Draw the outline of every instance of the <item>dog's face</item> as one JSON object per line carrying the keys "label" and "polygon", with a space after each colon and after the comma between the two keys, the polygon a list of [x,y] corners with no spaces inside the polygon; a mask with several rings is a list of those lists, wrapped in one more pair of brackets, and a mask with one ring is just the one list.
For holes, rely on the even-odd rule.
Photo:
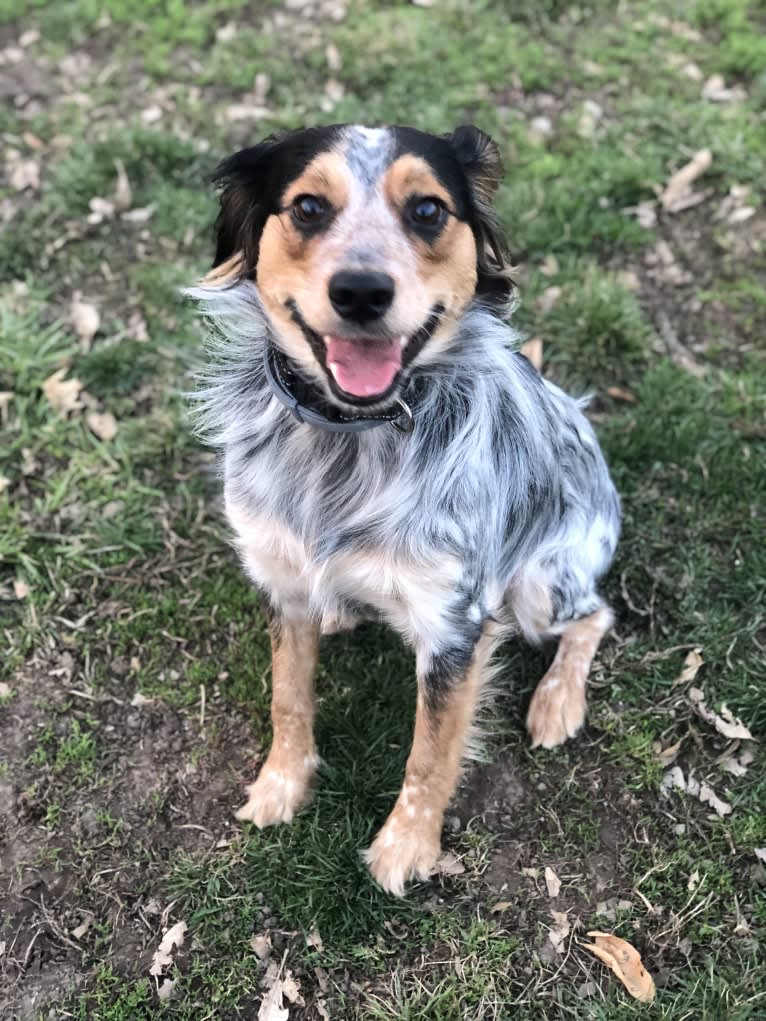
{"label": "dog's face", "polygon": [[501,173],[496,145],[476,128],[459,128],[449,137],[436,137],[411,129],[335,126],[295,132],[239,152],[220,166],[216,178],[223,183],[215,265],[208,279],[217,282],[253,277],[281,348],[338,404],[377,406],[394,400],[413,364],[433,360],[450,341],[456,323],[477,292],[487,301],[506,302],[511,288],[490,203]]}

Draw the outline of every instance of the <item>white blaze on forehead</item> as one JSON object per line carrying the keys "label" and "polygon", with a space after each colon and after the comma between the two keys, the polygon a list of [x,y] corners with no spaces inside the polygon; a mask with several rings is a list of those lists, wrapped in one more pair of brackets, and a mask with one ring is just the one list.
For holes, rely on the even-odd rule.
{"label": "white blaze on forehead", "polygon": [[354,177],[365,185],[370,186],[376,182],[390,163],[393,155],[393,135],[388,128],[371,128],[355,125],[347,128],[344,133],[344,155]]}

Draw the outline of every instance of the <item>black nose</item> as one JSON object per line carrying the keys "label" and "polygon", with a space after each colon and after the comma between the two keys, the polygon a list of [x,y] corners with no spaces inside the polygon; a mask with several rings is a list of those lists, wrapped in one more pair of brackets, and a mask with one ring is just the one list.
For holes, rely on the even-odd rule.
{"label": "black nose", "polygon": [[331,303],[341,317],[359,322],[364,322],[382,317],[392,304],[394,295],[394,281],[389,275],[381,272],[363,271],[338,271],[330,278],[328,291]]}

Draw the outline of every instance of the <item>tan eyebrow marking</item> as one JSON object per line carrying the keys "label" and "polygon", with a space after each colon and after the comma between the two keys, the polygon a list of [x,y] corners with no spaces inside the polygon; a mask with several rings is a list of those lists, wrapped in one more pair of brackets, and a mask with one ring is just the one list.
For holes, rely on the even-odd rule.
{"label": "tan eyebrow marking", "polygon": [[387,170],[383,182],[383,188],[389,202],[397,208],[401,208],[412,194],[437,197],[443,202],[448,211],[454,215],[454,208],[451,195],[439,181],[426,161],[422,158],[410,154],[398,158]]}

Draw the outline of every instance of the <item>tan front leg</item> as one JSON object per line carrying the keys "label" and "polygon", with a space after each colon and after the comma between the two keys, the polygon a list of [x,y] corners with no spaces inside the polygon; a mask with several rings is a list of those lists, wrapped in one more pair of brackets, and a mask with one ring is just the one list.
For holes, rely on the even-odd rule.
{"label": "tan front leg", "polygon": [[312,779],[318,764],[313,732],[314,710],[314,676],[318,659],[319,625],[306,619],[296,620],[275,615],[270,622],[272,654],[272,698],[271,711],[273,738],[269,754],[256,781],[248,789],[248,801],[236,813],[237,819],[250,821],[260,828],[292,820],[294,814],[310,797]]}
{"label": "tan front leg", "polygon": [[553,748],[575,735],[584,722],[586,711],[586,683],[592,660],[604,634],[612,624],[613,614],[606,606],[593,613],[568,624],[562,635],[554,661],[538,685],[531,700],[526,722],[532,741],[532,747]]}
{"label": "tan front leg", "polygon": [[374,879],[386,890],[399,896],[403,895],[405,883],[412,878],[426,879],[432,872],[440,853],[440,841],[444,813],[458,782],[462,757],[489,659],[495,644],[495,638],[483,635],[478,642],[468,668],[436,689],[426,676],[418,679],[418,694],[413,744],[407,763],[404,783],[394,808],[365,855]]}

